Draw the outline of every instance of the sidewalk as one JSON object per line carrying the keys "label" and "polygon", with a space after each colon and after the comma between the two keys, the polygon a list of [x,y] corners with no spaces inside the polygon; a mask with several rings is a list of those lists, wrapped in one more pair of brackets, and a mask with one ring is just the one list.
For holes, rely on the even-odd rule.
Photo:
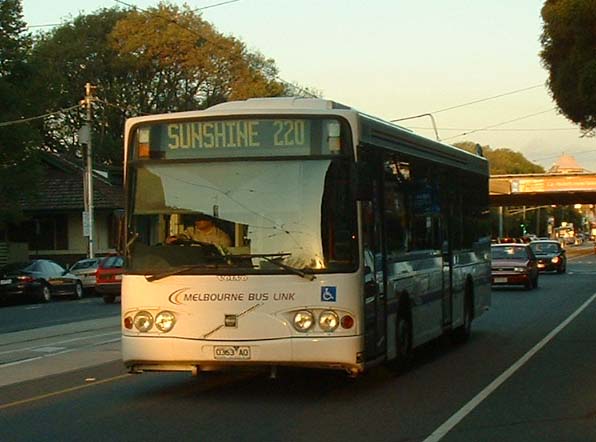
{"label": "sidewalk", "polygon": [[121,359],[120,340],[121,336],[119,315],[113,317],[72,323],[17,332],[0,335],[0,386],[8,385],[51,375],[93,366]]}

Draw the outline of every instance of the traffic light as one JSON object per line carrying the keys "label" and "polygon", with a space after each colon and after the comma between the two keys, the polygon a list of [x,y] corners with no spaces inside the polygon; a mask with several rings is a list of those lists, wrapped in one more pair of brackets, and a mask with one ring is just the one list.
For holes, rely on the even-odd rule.
{"label": "traffic light", "polygon": [[526,235],[527,233],[526,227],[525,223],[521,222],[523,223],[520,223],[520,227],[522,234],[522,235]]}

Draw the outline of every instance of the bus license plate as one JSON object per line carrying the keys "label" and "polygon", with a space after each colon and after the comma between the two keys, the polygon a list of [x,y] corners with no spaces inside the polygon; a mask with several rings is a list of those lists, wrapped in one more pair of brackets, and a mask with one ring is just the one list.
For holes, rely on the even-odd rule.
{"label": "bus license plate", "polygon": [[225,345],[223,346],[214,346],[214,358],[221,360],[247,360],[251,359],[251,352],[249,346],[239,346]]}
{"label": "bus license plate", "polygon": [[505,277],[495,277],[494,279],[494,283],[507,283],[507,278]]}

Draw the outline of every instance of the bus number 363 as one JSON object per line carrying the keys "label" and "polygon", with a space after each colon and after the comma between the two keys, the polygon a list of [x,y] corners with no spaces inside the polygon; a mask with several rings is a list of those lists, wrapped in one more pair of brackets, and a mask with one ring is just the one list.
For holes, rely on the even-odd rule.
{"label": "bus number 363", "polygon": [[275,120],[273,123],[275,128],[274,141],[274,146],[303,146],[305,143],[305,125],[303,120]]}

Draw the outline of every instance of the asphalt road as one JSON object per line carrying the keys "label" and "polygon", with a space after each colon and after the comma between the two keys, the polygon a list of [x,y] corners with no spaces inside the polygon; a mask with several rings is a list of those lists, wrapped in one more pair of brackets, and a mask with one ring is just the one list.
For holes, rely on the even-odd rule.
{"label": "asphalt road", "polygon": [[[118,360],[118,316],[109,315],[99,320],[88,320],[0,335],[0,442],[63,441],[296,441],[491,442],[596,442],[596,257],[592,253],[570,259],[567,275],[543,274],[538,290],[494,289],[492,309],[473,324],[473,336],[467,344],[457,347],[442,339],[417,351],[414,369],[399,377],[380,367],[355,380],[336,373],[306,370],[281,370],[273,381],[265,374],[207,375],[194,378],[184,373],[128,375]],[[0,309],[0,320],[4,320],[8,310],[16,315],[16,306]]]}

